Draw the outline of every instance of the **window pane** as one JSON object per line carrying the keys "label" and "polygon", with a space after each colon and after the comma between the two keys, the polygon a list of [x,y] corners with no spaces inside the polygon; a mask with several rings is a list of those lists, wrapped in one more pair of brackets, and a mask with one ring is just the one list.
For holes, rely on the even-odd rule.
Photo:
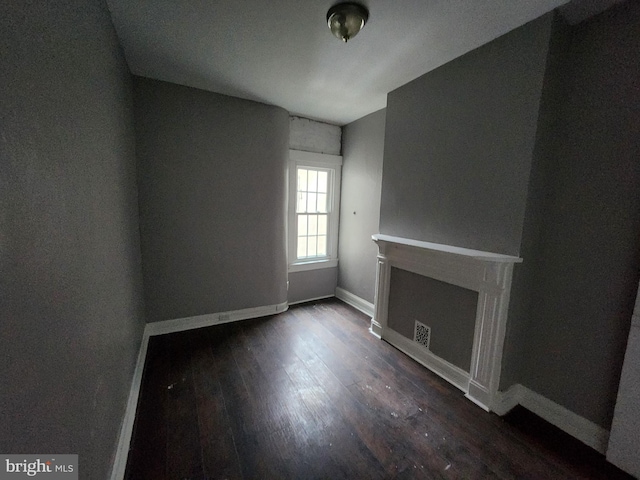
{"label": "window pane", "polygon": [[327,215],[319,215],[318,218],[318,226],[317,233],[320,235],[326,235],[327,233]]}
{"label": "window pane", "polygon": [[317,255],[320,256],[326,256],[327,254],[327,247],[326,236],[318,236],[317,239]]}
{"label": "window pane", "polygon": [[327,212],[327,194],[326,194],[321,193],[317,194],[317,211],[320,212]]}
{"label": "window pane", "polygon": [[306,209],[307,205],[307,193],[302,192],[298,192],[297,197],[297,203],[296,212],[299,213],[303,213],[307,211]]}
{"label": "window pane", "polygon": [[307,256],[307,237],[299,237],[298,240],[297,253],[297,257],[298,259],[303,258]]}
{"label": "window pane", "polygon": [[328,179],[328,172],[324,171],[319,171],[318,174],[318,190],[316,191],[320,192],[327,193]]}
{"label": "window pane", "polygon": [[312,257],[317,255],[317,237],[307,237],[308,239],[308,244],[307,255],[308,257]]}
{"label": "window pane", "polygon": [[307,215],[298,215],[298,236],[303,236],[307,235]]}
{"label": "window pane", "polygon": [[326,257],[329,249],[329,218],[331,214],[329,201],[331,200],[329,194],[333,186],[329,184],[334,178],[333,170],[329,168],[301,167],[296,167],[295,208],[297,225],[295,229],[296,234],[295,245],[295,257],[301,261],[305,261]]}
{"label": "window pane", "polygon": [[299,168],[298,171],[298,181],[297,190],[300,191],[306,191],[307,189],[307,170],[305,169]]}
{"label": "window pane", "polygon": [[318,216],[316,215],[310,215],[308,216],[309,220],[309,224],[308,222],[309,227],[308,231],[308,235],[313,235],[313,236],[317,235],[317,228]]}
{"label": "window pane", "polygon": [[307,196],[307,212],[308,212],[312,213],[317,211],[317,194],[315,193],[308,193]]}
{"label": "window pane", "polygon": [[317,176],[318,172],[315,170],[308,170],[308,179],[307,190],[310,192],[317,192]]}

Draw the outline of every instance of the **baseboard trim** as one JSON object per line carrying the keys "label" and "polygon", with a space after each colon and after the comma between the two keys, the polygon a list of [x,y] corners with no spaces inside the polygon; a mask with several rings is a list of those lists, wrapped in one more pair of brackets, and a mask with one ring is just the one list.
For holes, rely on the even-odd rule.
{"label": "baseboard trim", "polygon": [[310,302],[322,300],[335,297],[335,295],[331,294],[333,295],[328,295],[311,298],[309,299],[301,300],[293,302],[289,302],[288,305],[291,306],[297,305]]}
{"label": "baseboard trim", "polygon": [[379,339],[382,339],[382,334],[383,330],[382,325],[380,325],[373,317],[371,320],[369,331],[370,333]]}
{"label": "baseboard trim", "polygon": [[147,323],[145,333],[151,336],[177,332],[220,324],[255,318],[277,314],[286,311],[289,305],[286,301],[280,304],[257,307],[196,316],[163,321]]}
{"label": "baseboard trim", "polygon": [[370,317],[373,317],[374,313],[374,305],[371,303],[359,297],[354,294],[339,287],[336,287],[335,296],[339,299]]}
{"label": "baseboard trim", "polygon": [[604,454],[606,450],[608,442],[609,432],[605,429],[577,414],[533,391],[523,387],[525,393],[521,403],[522,406],[530,410],[567,433],[571,435],[597,451]]}
{"label": "baseboard trim", "polygon": [[491,410],[499,416],[504,416],[514,408],[520,404],[522,399],[524,396],[524,387],[519,384],[515,384],[505,391],[498,391],[494,398],[494,402],[491,406]]}
{"label": "baseboard trim", "polygon": [[120,480],[124,479],[131,440],[135,420],[143,373],[147,353],[149,337],[145,329],[143,334],[131,385],[123,422],[121,427],[117,449],[112,469],[111,480]]}
{"label": "baseboard trim", "polygon": [[609,431],[528,388],[517,383],[505,392],[500,392],[493,406],[492,410],[500,415],[504,415],[518,404],[529,410],[600,453],[604,454],[607,448],[609,435]]}
{"label": "baseboard trim", "polygon": [[466,393],[470,378],[469,373],[435,355],[404,336],[387,327],[383,333],[383,339],[391,344],[450,383],[461,390]]}

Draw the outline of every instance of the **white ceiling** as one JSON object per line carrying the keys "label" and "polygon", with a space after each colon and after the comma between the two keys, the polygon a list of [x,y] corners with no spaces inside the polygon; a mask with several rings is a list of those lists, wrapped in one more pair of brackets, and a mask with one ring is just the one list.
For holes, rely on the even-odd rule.
{"label": "white ceiling", "polygon": [[115,26],[132,73],[153,78],[280,106],[297,115],[342,125],[385,107],[387,93],[425,73],[567,2],[567,0],[369,0],[360,2],[370,10],[369,22],[356,38],[345,44],[332,36],[326,24],[326,12],[336,0],[107,0]]}

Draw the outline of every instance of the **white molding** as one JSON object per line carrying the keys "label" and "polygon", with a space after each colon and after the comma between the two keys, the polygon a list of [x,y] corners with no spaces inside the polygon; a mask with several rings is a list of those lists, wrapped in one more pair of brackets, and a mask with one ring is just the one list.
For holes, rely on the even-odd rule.
{"label": "white molding", "polygon": [[503,416],[520,404],[524,394],[522,385],[518,384],[513,384],[508,390],[503,392],[501,391],[494,396],[494,402],[491,407],[491,410],[499,416]]}
{"label": "white molding", "polygon": [[338,266],[338,258],[331,258],[329,259],[316,260],[308,261],[303,261],[291,263],[288,268],[288,272],[291,273],[316,270],[327,268],[334,268]]}
{"label": "white molding", "polygon": [[515,384],[505,392],[499,392],[491,409],[499,415],[504,415],[518,404],[529,410],[555,426],[599,452],[604,454],[608,445],[609,431],[532,390],[520,384]]}
{"label": "white molding", "polygon": [[508,255],[490,252],[475,250],[466,248],[416,240],[382,234],[374,234],[372,237],[375,242],[380,241],[418,248],[420,249],[436,251],[449,254],[469,257],[477,260],[493,262],[520,263],[524,260],[519,257]]}
{"label": "white molding", "polygon": [[409,356],[435,373],[461,390],[466,392],[469,381],[469,373],[439,357],[434,354],[420,345],[387,327],[384,329],[382,338],[405,353]]}
{"label": "white molding", "polygon": [[372,318],[369,330],[370,333],[379,339],[382,339],[382,332],[383,330],[381,325]]}
{"label": "white molding", "polygon": [[[467,375],[467,384],[462,388],[466,397],[489,412],[499,386],[502,356],[510,293],[513,265],[522,261],[519,257],[479,251],[379,234],[371,236],[379,248],[376,276],[375,310],[371,328],[378,325],[383,339],[387,338],[388,314],[391,268],[395,267],[474,291],[478,293],[470,371]],[[415,342],[401,342],[407,348]]]}
{"label": "white molding", "polygon": [[284,302],[280,304],[249,308],[238,310],[196,316],[163,321],[147,323],[144,333],[151,336],[177,332],[220,324],[272,315],[286,311],[288,308],[288,303]]}
{"label": "white molding", "polygon": [[315,297],[308,299],[301,300],[294,302],[290,302],[289,301],[288,306],[292,306],[300,304],[305,303],[322,300],[328,298],[332,298],[336,295],[326,295],[324,296]]}
{"label": "white molding", "polygon": [[[330,176],[328,190],[329,195],[327,249],[327,255],[322,260],[335,262],[337,267],[338,249],[338,238],[340,207],[342,156],[289,149],[289,157],[287,179],[287,224],[286,228],[287,244],[287,253],[289,265],[289,272],[302,271],[308,268],[296,266],[296,264],[306,265],[305,261],[299,261],[296,256],[297,234],[297,217],[295,205],[296,200],[297,166],[328,169]],[[323,267],[308,266],[310,270]],[[316,259],[310,259],[310,264]]]}
{"label": "white molding", "polygon": [[111,474],[111,480],[122,480],[125,474],[128,456],[136,414],[144,367],[147,353],[149,337],[145,326],[137,359],[122,425]]}
{"label": "white molding", "polygon": [[523,386],[525,392],[520,405],[530,410],[554,425],[601,453],[605,453],[608,441],[609,432],[605,429],[577,414],[533,391]]}
{"label": "white molding", "polygon": [[374,310],[374,305],[360,297],[346,290],[336,286],[335,295],[336,297],[351,306],[368,316],[373,318]]}
{"label": "white molding", "polygon": [[384,253],[386,250],[386,244],[378,244],[380,252],[377,257],[376,280],[374,298],[374,315],[372,318],[370,332],[381,339],[386,325],[388,309],[388,302],[390,282],[390,273],[391,269]]}

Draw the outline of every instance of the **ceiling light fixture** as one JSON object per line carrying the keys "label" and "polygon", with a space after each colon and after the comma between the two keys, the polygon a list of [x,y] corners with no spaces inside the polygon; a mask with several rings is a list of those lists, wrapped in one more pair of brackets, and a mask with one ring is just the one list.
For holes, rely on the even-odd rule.
{"label": "ceiling light fixture", "polygon": [[368,19],[369,13],[367,9],[359,4],[351,3],[340,3],[330,8],[327,14],[327,23],[333,35],[345,42],[356,36],[364,26]]}

